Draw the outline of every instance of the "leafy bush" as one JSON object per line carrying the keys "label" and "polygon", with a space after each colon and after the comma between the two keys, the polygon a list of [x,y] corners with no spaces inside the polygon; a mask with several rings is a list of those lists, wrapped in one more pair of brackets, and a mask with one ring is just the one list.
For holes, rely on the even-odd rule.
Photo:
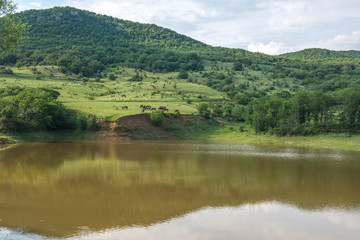
{"label": "leafy bush", "polygon": [[0,129],[13,130],[55,130],[76,128],[83,125],[81,118],[78,118],[74,112],[68,109],[61,103],[57,99],[60,93],[52,89],[38,88],[7,87],[7,88],[0,89]]}
{"label": "leafy bush", "polygon": [[9,68],[3,68],[1,69],[0,70],[0,74],[5,74],[12,75],[15,73]]}
{"label": "leafy bush", "polygon": [[136,73],[135,75],[131,77],[128,81],[137,82],[139,82],[143,80],[143,76],[139,75],[139,73]]}
{"label": "leafy bush", "polygon": [[150,122],[156,126],[160,126],[162,123],[164,119],[164,116],[162,111],[161,110],[157,110],[150,113]]}
{"label": "leafy bush", "polygon": [[108,78],[109,76],[109,80],[113,81],[116,80],[116,76],[113,74],[109,74]]}
{"label": "leafy bush", "polygon": [[188,79],[189,75],[187,71],[183,70],[181,70],[178,75],[178,78],[181,79]]}
{"label": "leafy bush", "polygon": [[200,115],[205,118],[210,118],[210,116],[211,112],[209,108],[209,104],[205,103],[202,103],[198,105],[198,108],[197,106]]}

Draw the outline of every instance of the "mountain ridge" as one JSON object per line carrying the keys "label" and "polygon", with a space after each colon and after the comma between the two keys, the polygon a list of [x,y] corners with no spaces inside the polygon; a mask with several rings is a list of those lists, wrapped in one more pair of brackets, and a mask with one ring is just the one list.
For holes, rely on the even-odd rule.
{"label": "mountain ridge", "polygon": [[[187,45],[195,45],[198,47],[206,47],[206,44],[174,31],[170,29],[161,27],[154,24],[139,23],[121,19],[71,7],[55,7],[50,9],[38,10],[28,10],[17,14],[17,16],[30,25],[29,34],[30,40],[41,37],[47,45],[47,40],[55,34],[61,38],[72,38],[71,44],[79,43],[79,40],[87,42],[90,38],[94,38],[98,39],[103,38],[110,45],[119,43],[123,44],[124,39],[129,43],[138,43],[157,47],[177,49],[188,50]],[[65,32],[70,35],[67,36],[61,35]],[[28,40],[25,44],[29,44]],[[113,35],[110,38],[109,34]]]}
{"label": "mountain ridge", "polygon": [[299,51],[282,54],[278,55],[279,57],[283,57],[293,59],[298,59],[302,60],[311,59],[327,59],[348,58],[360,58],[360,51],[356,50],[346,50],[348,51],[342,50],[339,51],[320,48],[307,48],[309,49],[304,49]]}

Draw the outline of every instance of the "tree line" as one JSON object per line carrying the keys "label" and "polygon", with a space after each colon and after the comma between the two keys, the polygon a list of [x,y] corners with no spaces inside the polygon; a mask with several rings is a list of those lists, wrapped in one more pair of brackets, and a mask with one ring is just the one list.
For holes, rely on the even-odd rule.
{"label": "tree line", "polygon": [[218,103],[212,104],[204,103],[199,105],[198,109],[201,115],[205,117],[212,115],[218,117],[223,117],[231,121],[245,122],[253,127],[256,132],[267,132],[279,135],[305,135],[330,132],[360,132],[360,87],[349,88],[334,92],[326,93],[322,91],[306,92],[308,91],[300,91],[294,94],[287,91],[282,91],[270,96],[261,97],[253,100],[246,106],[237,104],[233,102]]}

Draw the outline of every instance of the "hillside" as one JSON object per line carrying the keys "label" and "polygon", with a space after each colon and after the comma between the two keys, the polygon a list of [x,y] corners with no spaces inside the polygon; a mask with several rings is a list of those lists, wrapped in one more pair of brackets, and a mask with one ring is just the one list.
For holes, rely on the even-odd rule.
{"label": "hillside", "polygon": [[[72,45],[93,45],[95,41],[99,46],[114,47],[119,45],[128,46],[133,44],[140,45],[154,46],[164,48],[189,50],[206,46],[205,44],[165,28],[159,27],[153,24],[144,24],[118,19],[111,17],[69,7],[55,7],[55,8],[44,10],[31,10],[23,12],[18,15],[23,21],[29,23],[30,27],[28,39],[23,46],[27,48],[38,49],[45,49],[53,46],[58,47],[72,47]],[[41,45],[37,44],[41,40]]]}
{"label": "hillside", "polygon": [[360,51],[351,50],[349,51],[334,51],[326,49],[313,48],[311,49],[307,49],[295,52],[278,55],[281,57],[292,59],[306,60],[327,59],[351,58],[360,58]]}
{"label": "hillside", "polygon": [[[249,57],[256,59],[266,58],[264,54],[252,53],[239,49],[215,48],[168,29],[151,24],[142,24],[119,19],[69,7],[56,7],[51,9],[41,10],[27,10],[16,15],[29,25],[29,29],[26,41],[22,43],[14,54],[0,58],[0,64],[14,64],[19,61],[21,65],[32,65],[36,64],[47,65],[58,65],[62,57],[67,59],[78,56],[65,66],[69,70],[76,73],[81,72],[85,75],[92,75],[91,71],[81,71],[81,69],[71,69],[70,64],[79,65],[80,60],[86,64],[91,60],[96,60],[97,64],[90,64],[91,66],[97,65],[96,69],[101,71],[103,67],[98,64],[105,65],[121,63],[125,66],[158,72],[170,72],[182,69],[189,70],[201,70],[200,57],[210,60],[233,61],[239,58]],[[80,68],[75,66],[72,68]]]}
{"label": "hillside", "polygon": [[[59,95],[59,101],[69,108],[77,111],[81,114],[95,116],[109,120],[115,120],[121,117],[141,113],[139,106],[143,104],[150,104],[155,107],[166,106],[173,112],[178,109],[183,114],[194,114],[199,113],[205,117],[214,116],[228,121],[248,124],[258,132],[268,132],[285,135],[335,131],[358,131],[360,127],[360,90],[360,58],[356,58],[358,51],[337,52],[320,49],[312,49],[286,55],[274,56],[250,52],[243,50],[209,46],[173,31],[150,24],[142,24],[118,19],[68,7],[62,8],[59,7],[45,10],[29,10],[17,15],[30,26],[27,38],[12,54],[0,56],[0,67],[1,87],[10,87],[1,101],[8,104],[15,96],[11,87],[22,87],[29,88],[40,87],[55,90]],[[10,114],[4,107],[8,127],[18,118],[26,125],[25,115],[17,110],[22,97],[17,97],[20,101],[12,104],[14,113]],[[123,106],[129,106],[129,111],[121,110]]]}
{"label": "hillside", "polygon": [[118,19],[68,7],[63,8],[57,7],[52,9],[42,10],[29,10],[16,15],[29,26],[26,40],[19,46],[13,54],[0,57],[0,64],[14,64],[18,62],[20,66],[27,65],[55,65],[62,66],[64,73],[68,71],[86,76],[92,76],[111,64],[122,64],[129,67],[138,68],[150,71],[161,72],[172,72],[180,69],[189,70],[200,70],[204,67],[200,64],[200,58],[195,54],[189,52],[193,49],[206,48],[205,44],[170,30],[150,24],[142,24]]}

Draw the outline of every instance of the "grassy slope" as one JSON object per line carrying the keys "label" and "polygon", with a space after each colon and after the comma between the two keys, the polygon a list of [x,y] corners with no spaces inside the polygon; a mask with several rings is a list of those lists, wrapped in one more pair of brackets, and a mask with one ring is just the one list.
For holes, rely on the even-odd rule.
{"label": "grassy slope", "polygon": [[[37,74],[33,74],[34,67],[25,67],[20,69],[12,68],[14,75],[0,75],[0,87],[12,86],[41,87],[51,88],[60,92],[59,100],[63,102],[67,107],[77,110],[86,114],[93,114],[99,117],[114,121],[121,117],[141,113],[139,105],[148,104],[154,107],[158,107],[164,105],[173,113],[177,108],[182,114],[191,114],[197,112],[196,106],[198,102],[207,101],[222,101],[227,98],[225,94],[200,84],[206,81],[202,73],[194,72],[190,74],[189,78],[192,82],[177,79],[177,73],[154,73],[143,71],[139,71],[140,75],[144,76],[143,82],[131,82],[127,81],[135,74],[135,69],[119,67],[108,70],[108,74],[113,73],[118,78],[114,81],[110,81],[107,77],[102,79],[96,83],[94,78],[90,78],[88,82],[80,81],[77,76],[66,76],[58,71],[58,67],[48,66],[36,66]],[[272,80],[261,71],[255,71],[247,69],[245,75],[241,72],[234,72],[233,78],[235,85],[245,84],[249,90],[254,88],[266,91],[275,92],[281,90],[295,91],[296,84],[289,80]],[[216,74],[231,72],[232,63],[217,63],[205,61],[205,72],[212,72]],[[124,105],[128,106],[129,110],[121,110]],[[189,99],[193,104],[187,104]],[[284,86],[285,81],[289,87]],[[271,86],[274,90],[269,90]]]}
{"label": "grassy slope", "polygon": [[[227,98],[224,94],[203,85],[177,79],[177,73],[158,74],[142,71],[138,72],[145,77],[143,82],[136,83],[127,81],[135,74],[134,69],[118,67],[108,71],[114,73],[117,78],[114,82],[104,78],[99,82],[95,82],[95,79],[91,79],[87,82],[80,81],[76,76],[66,76],[58,72],[57,67],[47,66],[38,66],[37,69],[40,74],[33,74],[33,67],[19,69],[13,68],[15,75],[0,75],[0,87],[12,86],[43,87],[55,89],[61,93],[60,100],[68,107],[79,111],[85,114],[92,114],[113,121],[121,117],[141,113],[139,106],[143,104],[149,104],[155,107],[166,105],[172,113],[176,108],[183,114],[197,114],[196,104],[203,101],[222,101]],[[248,132],[240,132],[226,127],[217,129],[212,128],[208,131],[192,132],[191,140],[196,138],[257,144],[280,144],[296,146],[330,148],[349,150],[359,150],[360,135],[351,136],[330,134],[306,137],[278,137],[270,135],[260,135]],[[241,73],[235,73],[234,80],[236,84],[245,84],[249,83],[250,87],[255,87],[264,90],[274,85],[274,80],[270,80],[263,72],[249,70],[250,76],[257,76],[256,80],[250,81]],[[7,142],[37,139],[53,139],[47,133],[19,137],[14,135],[10,136],[6,133],[0,133],[0,138]],[[231,64],[225,63],[216,63],[218,70],[214,70],[215,65],[211,62],[205,62],[205,71],[227,72],[231,68]],[[204,80],[201,73],[190,73],[190,79],[201,84]],[[129,110],[121,110],[123,105],[129,106]],[[187,104],[187,100],[192,100],[191,104]],[[40,80],[35,79],[40,76]],[[274,91],[278,91],[276,86]]]}
{"label": "grassy slope", "polygon": [[[93,114],[107,120],[115,120],[123,116],[132,115],[141,113],[140,104],[148,104],[157,107],[164,105],[173,113],[177,108],[182,114],[189,114],[197,112],[196,103],[188,104],[187,99],[192,102],[209,101],[218,101],[224,98],[223,94],[206,86],[190,83],[185,80],[179,80],[176,73],[160,74],[155,74],[143,71],[138,73],[145,76],[143,82],[129,82],[128,80],[135,74],[134,69],[126,68],[119,68],[110,70],[118,77],[115,81],[111,81],[106,78],[101,79],[100,82],[95,82],[95,79],[91,79],[87,82],[83,82],[72,76],[67,77],[57,71],[57,67],[45,66],[36,67],[41,74],[34,75],[32,71],[33,67],[18,69],[13,68],[14,75],[0,75],[0,87],[12,86],[43,87],[54,89],[60,92],[59,100],[65,104],[69,108],[74,109],[86,114]],[[128,106],[128,110],[121,110],[124,105]],[[36,77],[41,77],[37,81]]]}

